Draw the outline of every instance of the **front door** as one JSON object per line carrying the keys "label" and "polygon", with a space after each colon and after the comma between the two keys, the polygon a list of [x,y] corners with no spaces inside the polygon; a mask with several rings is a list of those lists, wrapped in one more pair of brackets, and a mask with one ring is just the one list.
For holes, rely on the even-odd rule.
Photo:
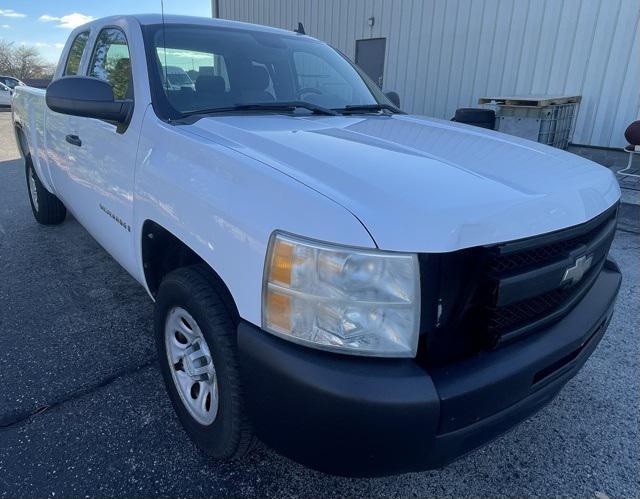
{"label": "front door", "polygon": [[[56,193],[68,208],[73,211],[73,198],[72,173],[76,168],[76,163],[78,147],[71,143],[77,134],[77,117],[54,112],[45,105],[45,149],[48,155],[47,160],[51,180]],[[81,74],[81,63],[85,54],[90,34],[89,30],[77,34],[71,45],[61,76],[76,76]]]}
{"label": "front door", "polygon": [[375,39],[365,39],[356,41],[356,55],[355,62],[381,89],[383,85],[384,69],[384,65],[386,46],[386,38],[377,38]]}
{"label": "front door", "polygon": [[[135,263],[132,226],[133,207],[134,171],[140,127],[139,116],[141,110],[136,110],[129,126],[125,128],[99,119],[74,117],[74,139],[78,139],[73,147],[75,158],[73,166],[69,167],[67,185],[70,190],[65,196],[65,201],[71,204],[73,213],[103,247],[126,269],[134,275],[137,270]],[[124,31],[116,27],[109,27],[101,30],[96,39],[86,72],[87,76],[103,79],[112,85],[115,99],[133,99],[133,83],[128,43]]]}

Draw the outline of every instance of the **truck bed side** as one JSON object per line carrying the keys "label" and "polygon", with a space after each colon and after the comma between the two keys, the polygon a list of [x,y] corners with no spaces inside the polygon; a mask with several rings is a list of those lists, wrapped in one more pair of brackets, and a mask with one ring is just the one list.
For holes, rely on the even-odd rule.
{"label": "truck bed side", "polygon": [[45,135],[46,124],[45,114],[46,116],[45,90],[22,86],[18,86],[15,90],[12,107],[14,125],[22,131],[26,140],[28,149],[39,177],[47,189],[52,192],[54,191],[48,164]]}

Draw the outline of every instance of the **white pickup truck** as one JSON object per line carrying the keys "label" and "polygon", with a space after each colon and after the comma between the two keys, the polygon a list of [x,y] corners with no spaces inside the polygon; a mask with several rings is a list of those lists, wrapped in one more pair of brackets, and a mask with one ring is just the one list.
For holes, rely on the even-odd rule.
{"label": "white pickup truck", "polygon": [[[480,128],[405,114],[353,64],[325,43],[300,33],[228,21],[171,16],[144,15],[103,18],[73,30],[47,92],[18,86],[13,101],[13,123],[26,166],[27,185],[34,217],[42,224],[62,224],[68,210],[147,291],[155,302],[154,328],[161,370],[174,408],[189,436],[212,457],[235,458],[249,451],[256,436],[285,455],[314,468],[341,475],[372,476],[439,467],[493,439],[549,402],[593,353],[608,324],[622,277],[607,255],[614,236],[620,190],[608,169],[566,152]],[[166,84],[168,67],[182,67],[194,83],[177,88]]]}

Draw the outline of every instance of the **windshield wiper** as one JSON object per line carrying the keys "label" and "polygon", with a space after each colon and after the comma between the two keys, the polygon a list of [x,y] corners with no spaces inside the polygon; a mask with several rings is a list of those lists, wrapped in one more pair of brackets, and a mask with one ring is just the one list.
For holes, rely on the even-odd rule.
{"label": "windshield wiper", "polygon": [[344,114],[355,114],[359,113],[368,112],[384,111],[384,110],[399,114],[406,114],[396,107],[392,105],[388,104],[369,104],[367,105],[348,105],[343,108],[335,108],[332,110]]}
{"label": "windshield wiper", "polygon": [[330,109],[314,104],[302,101],[290,101],[288,102],[276,102],[268,103],[244,104],[233,106],[237,109],[244,110],[272,110],[276,111],[281,110],[289,110],[293,111],[297,108],[301,108],[309,110],[316,114],[330,115],[334,116],[339,114],[338,113]]}
{"label": "windshield wiper", "polygon": [[235,112],[248,111],[281,111],[292,112],[299,108],[307,109],[314,114],[337,116],[339,113],[333,110],[307,102],[301,101],[289,101],[285,102],[273,102],[261,103],[239,104],[233,106],[207,109],[183,112],[183,117],[196,115],[207,114]]}

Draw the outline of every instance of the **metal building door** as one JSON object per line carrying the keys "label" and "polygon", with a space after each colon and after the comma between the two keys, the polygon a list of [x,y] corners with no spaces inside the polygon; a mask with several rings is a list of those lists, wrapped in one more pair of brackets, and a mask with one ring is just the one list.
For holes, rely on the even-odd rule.
{"label": "metal building door", "polygon": [[368,39],[356,40],[356,51],[355,62],[381,89],[383,85],[384,65],[386,42],[386,38],[377,38],[373,39]]}

